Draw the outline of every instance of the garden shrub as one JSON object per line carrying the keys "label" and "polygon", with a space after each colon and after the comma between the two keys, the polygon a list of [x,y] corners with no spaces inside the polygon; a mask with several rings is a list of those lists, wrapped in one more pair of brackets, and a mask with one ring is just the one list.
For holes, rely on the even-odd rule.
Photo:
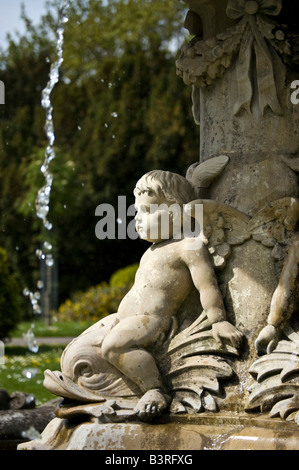
{"label": "garden shrub", "polygon": [[109,283],[103,282],[96,286],[92,287],[86,291],[74,294],[72,300],[68,299],[59,307],[57,316],[60,321],[90,321],[95,322],[108,315],[117,312],[118,306],[122,299],[129,290],[133,284],[135,275],[138,265],[133,265],[126,268],[118,270],[111,278]]}
{"label": "garden shrub", "polygon": [[21,318],[20,293],[20,288],[15,275],[11,269],[6,251],[0,247],[0,340],[8,337],[11,330],[16,327],[16,325]]}
{"label": "garden shrub", "polygon": [[111,276],[110,281],[110,286],[113,287],[121,287],[125,288],[127,285],[130,288],[133,284],[135,277],[136,272],[140,264],[136,263],[134,264],[118,270]]}

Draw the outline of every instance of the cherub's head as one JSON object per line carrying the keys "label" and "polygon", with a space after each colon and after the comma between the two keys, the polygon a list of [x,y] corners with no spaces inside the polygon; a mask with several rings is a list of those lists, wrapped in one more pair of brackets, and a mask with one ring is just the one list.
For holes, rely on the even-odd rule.
{"label": "cherub's head", "polygon": [[135,197],[146,192],[151,196],[155,195],[160,201],[160,203],[166,203],[170,205],[175,203],[181,205],[186,204],[195,198],[195,196],[193,187],[186,178],[178,174],[167,171],[159,170],[153,170],[144,175],[137,183],[134,192]]}
{"label": "cherub's head", "polygon": [[181,230],[183,210],[183,206],[195,198],[193,187],[185,178],[178,174],[167,171],[155,170],[146,174],[138,181],[134,190],[135,200],[135,204],[137,212],[136,217],[136,229],[142,239],[156,243],[173,237],[174,233]]}

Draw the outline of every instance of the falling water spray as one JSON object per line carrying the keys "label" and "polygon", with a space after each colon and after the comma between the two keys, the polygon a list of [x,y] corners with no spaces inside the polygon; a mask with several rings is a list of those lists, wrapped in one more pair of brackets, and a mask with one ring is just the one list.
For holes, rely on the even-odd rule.
{"label": "falling water spray", "polygon": [[[35,203],[37,217],[42,220],[45,231],[52,231],[52,223],[48,220],[48,216],[50,208],[50,200],[53,181],[53,175],[50,169],[50,165],[56,156],[54,145],[55,141],[55,133],[53,119],[53,108],[51,100],[51,95],[53,90],[59,79],[60,68],[63,62],[64,27],[68,20],[67,11],[71,0],[62,0],[58,20],[56,50],[56,59],[52,64],[50,70],[48,83],[42,92],[41,105],[44,109],[46,114],[45,131],[48,141],[44,161],[41,167],[41,172],[45,178],[45,183],[38,191]],[[54,265],[54,261],[52,249],[52,244],[48,241],[44,239],[41,249],[36,249],[36,256],[46,264],[47,277],[47,281],[46,303],[49,297],[49,285],[51,277],[51,270]],[[44,284],[40,279],[37,283],[38,292],[31,292],[28,288],[24,289],[24,295],[29,297],[33,310],[34,314],[41,314],[42,310],[39,303],[40,297],[40,290],[45,288]],[[32,328],[28,331],[26,335],[30,337],[30,341],[27,341],[28,347],[36,352],[37,346],[32,336],[33,335]],[[48,305],[45,310],[49,309],[51,305]]]}
{"label": "falling water spray", "polygon": [[51,94],[55,86],[59,80],[59,73],[63,60],[64,27],[64,25],[68,20],[66,13],[66,11],[69,5],[69,0],[64,0],[59,15],[59,23],[57,31],[57,59],[51,66],[48,84],[42,92],[41,106],[45,109],[46,115],[45,131],[48,139],[48,145],[46,149],[44,162],[41,167],[41,171],[45,179],[45,184],[38,192],[36,199],[36,211],[37,217],[41,219],[45,228],[48,230],[52,230],[52,225],[47,218],[49,210],[50,198],[53,180],[53,176],[50,170],[50,163],[56,156],[54,147],[55,137],[53,118],[53,107],[51,101]]}

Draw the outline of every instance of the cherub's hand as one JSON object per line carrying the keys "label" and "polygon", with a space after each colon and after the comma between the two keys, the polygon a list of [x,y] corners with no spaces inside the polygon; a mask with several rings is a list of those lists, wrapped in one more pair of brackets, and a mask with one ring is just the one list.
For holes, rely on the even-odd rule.
{"label": "cherub's hand", "polygon": [[219,343],[222,344],[222,339],[228,339],[235,348],[239,347],[241,343],[243,338],[243,334],[237,330],[234,326],[227,321],[219,321],[221,322],[214,323],[212,326],[212,331],[214,339]]}
{"label": "cherub's hand", "polygon": [[265,354],[269,354],[274,350],[278,343],[279,339],[279,329],[272,325],[266,325],[260,333],[256,341],[255,342],[255,346],[256,350],[259,355]]}

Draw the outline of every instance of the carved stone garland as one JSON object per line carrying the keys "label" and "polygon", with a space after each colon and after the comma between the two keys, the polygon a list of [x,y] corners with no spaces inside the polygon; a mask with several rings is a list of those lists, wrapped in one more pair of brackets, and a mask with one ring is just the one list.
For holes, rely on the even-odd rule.
{"label": "carved stone garland", "polygon": [[176,62],[178,75],[182,77],[186,84],[191,84],[197,87],[203,87],[213,84],[215,80],[222,77],[226,70],[230,68],[237,57],[237,80],[239,92],[239,97],[234,108],[234,114],[237,115],[243,107],[250,113],[250,107],[253,93],[250,72],[254,55],[260,107],[262,114],[268,106],[278,115],[282,113],[277,94],[273,68],[273,55],[277,54],[285,60],[292,54],[290,44],[282,27],[270,20],[267,16],[274,16],[280,13],[282,5],[280,0],[261,1],[229,0],[227,7],[227,17],[240,20],[236,25],[213,37],[202,41],[197,36],[187,45],[183,48],[181,56]]}

